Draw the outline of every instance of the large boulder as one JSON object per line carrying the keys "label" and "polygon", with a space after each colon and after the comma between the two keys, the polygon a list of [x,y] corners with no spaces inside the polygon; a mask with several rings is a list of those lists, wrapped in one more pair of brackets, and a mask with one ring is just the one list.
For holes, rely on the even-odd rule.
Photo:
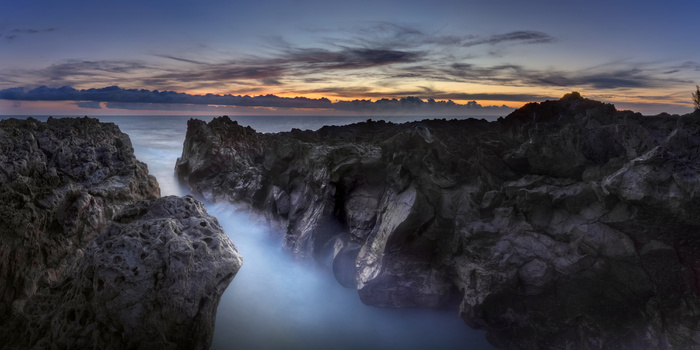
{"label": "large boulder", "polygon": [[83,248],[105,230],[111,219],[122,207],[135,201],[160,197],[160,191],[156,179],[148,173],[147,165],[136,160],[128,135],[122,133],[116,125],[103,123],[91,118],[50,118],[45,123],[29,118],[25,120],[9,119],[0,121],[0,208],[3,215],[0,226],[0,318],[4,319],[7,314],[21,309],[24,302],[33,296],[37,289],[57,281],[75,263],[77,250]]}
{"label": "large boulder", "polygon": [[207,349],[211,344],[219,299],[241,266],[242,261],[236,249],[215,218],[208,215],[202,203],[189,196],[185,198],[171,196],[158,199],[137,202],[124,208],[105,232],[78,253],[79,257],[75,270],[46,291],[41,291],[26,304],[25,311],[18,321],[15,337],[7,340],[6,346],[21,348],[84,348],[98,346],[103,349]]}
{"label": "large boulder", "polygon": [[216,309],[221,295],[240,267],[241,259],[235,247],[223,232],[216,219],[208,215],[202,204],[193,198],[159,197],[158,184],[145,165],[135,159],[129,138],[114,125],[87,118],[48,119],[45,123],[29,118],[25,120],[0,120],[0,211],[4,212],[0,225],[0,342],[3,349],[87,348],[123,349],[139,348],[188,349],[206,349],[211,345]]}

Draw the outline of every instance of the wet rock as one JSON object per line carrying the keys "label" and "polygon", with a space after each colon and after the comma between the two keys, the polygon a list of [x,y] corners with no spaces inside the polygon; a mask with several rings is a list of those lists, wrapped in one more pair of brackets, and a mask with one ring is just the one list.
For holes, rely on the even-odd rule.
{"label": "wet rock", "polygon": [[217,306],[220,297],[241,266],[242,261],[235,247],[214,218],[208,215],[202,204],[190,196],[183,198],[171,196],[153,200],[138,202],[125,208],[105,232],[88,245],[77,262],[75,270],[50,290],[41,292],[26,303],[24,325],[14,340],[6,342],[7,346],[45,348],[85,348],[98,344],[105,349],[207,349],[211,343]]}
{"label": "wet rock", "polygon": [[76,253],[104,231],[111,220],[125,205],[137,200],[158,198],[160,192],[156,179],[148,173],[147,165],[136,160],[128,135],[120,132],[116,125],[99,123],[96,119],[50,119],[45,123],[29,118],[25,120],[8,119],[0,121],[0,184],[0,212],[4,213],[0,225],[0,290],[0,318],[5,318],[13,303],[25,301],[33,296],[37,289],[58,280],[76,261]]}
{"label": "wet rock", "polygon": [[490,341],[499,347],[513,349],[550,349],[573,348],[606,349],[658,348],[691,349],[700,337],[696,310],[700,309],[700,247],[698,213],[700,118],[697,113],[678,118],[666,114],[649,118],[571,93],[559,100],[530,104],[495,122],[471,120],[431,120],[402,124],[368,122],[339,127],[324,127],[317,131],[259,134],[224,117],[205,123],[191,120],[182,155],[176,168],[182,181],[207,199],[249,202],[285,227],[288,247],[300,256],[312,257],[332,268],[341,284],[357,288],[364,303],[393,307],[449,307],[456,292],[460,297],[459,315],[470,326],[486,329]]}
{"label": "wet rock", "polygon": [[158,184],[145,165],[135,159],[129,138],[114,125],[87,118],[48,119],[45,123],[29,118],[25,120],[0,120],[0,210],[4,214],[0,224],[0,343],[3,349],[84,348],[125,349],[129,348],[206,349],[211,343],[216,309],[220,296],[240,267],[240,256],[215,219],[207,214],[202,204],[193,198],[159,197]]}

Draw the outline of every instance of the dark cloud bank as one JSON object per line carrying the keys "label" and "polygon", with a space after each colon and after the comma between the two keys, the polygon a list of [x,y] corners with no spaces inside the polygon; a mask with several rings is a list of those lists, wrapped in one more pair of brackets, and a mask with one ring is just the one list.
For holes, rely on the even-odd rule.
{"label": "dark cloud bank", "polygon": [[81,108],[94,109],[102,108],[101,102],[105,102],[104,108],[112,108],[142,110],[204,110],[200,106],[221,106],[287,108],[324,109],[340,111],[377,113],[402,112],[427,113],[443,115],[500,115],[509,113],[513,108],[502,106],[483,106],[473,101],[466,104],[459,104],[452,101],[436,101],[431,98],[424,99],[413,96],[392,99],[339,101],[333,102],[325,97],[317,99],[302,97],[287,98],[269,94],[256,96],[240,95],[218,95],[214,94],[198,95],[168,91],[137,89],[124,89],[117,86],[79,90],[68,86],[56,88],[41,86],[31,90],[20,87],[0,90],[0,99],[16,101],[75,101],[75,105]]}

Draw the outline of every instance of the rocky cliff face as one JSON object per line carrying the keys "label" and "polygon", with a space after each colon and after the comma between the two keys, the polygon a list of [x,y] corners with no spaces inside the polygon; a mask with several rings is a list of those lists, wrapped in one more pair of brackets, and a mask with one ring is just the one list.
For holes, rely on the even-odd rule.
{"label": "rocky cliff face", "polygon": [[208,215],[200,203],[192,198],[159,198],[158,184],[145,165],[135,159],[129,138],[113,124],[100,123],[95,119],[49,119],[46,124],[30,118],[26,120],[0,120],[0,214],[0,342],[3,348],[79,348],[94,347],[115,349],[128,348],[207,348],[211,341],[215,311],[221,294],[241,266],[240,256],[215,219]]}
{"label": "rocky cliff face", "polygon": [[556,101],[528,104],[507,117],[491,123],[481,120],[430,120],[399,125],[373,121],[342,127],[325,127],[315,132],[295,130],[279,134],[260,134],[222,116],[209,123],[190,119],[183,152],[175,167],[181,181],[207,200],[244,201],[263,211],[286,229],[287,246],[297,255],[312,257],[332,269],[341,284],[357,288],[361,299],[367,304],[392,307],[449,307],[457,297],[460,317],[470,326],[487,329],[490,342],[507,349],[627,349],[650,348],[689,349],[700,343],[700,239],[700,176],[700,115],[645,117],[571,93]]}

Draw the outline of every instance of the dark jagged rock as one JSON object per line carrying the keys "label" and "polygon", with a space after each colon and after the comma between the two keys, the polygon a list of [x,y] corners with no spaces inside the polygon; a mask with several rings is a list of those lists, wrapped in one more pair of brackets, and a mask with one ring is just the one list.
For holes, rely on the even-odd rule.
{"label": "dark jagged rock", "polygon": [[37,348],[85,348],[97,345],[102,349],[207,349],[211,343],[219,298],[234,277],[242,262],[235,248],[215,219],[207,214],[202,204],[190,196],[183,198],[171,196],[153,200],[138,202],[123,209],[106,231],[87,246],[81,254],[74,271],[48,291],[41,293],[28,301],[21,321],[22,327],[7,345],[25,349],[28,345]]}
{"label": "dark jagged rock", "polygon": [[241,260],[235,248],[216,222],[194,198],[159,197],[159,189],[155,178],[149,174],[146,165],[136,160],[129,138],[114,125],[87,118],[48,119],[45,123],[29,118],[25,120],[8,119],[0,121],[0,244],[0,344],[3,349],[48,348],[99,348],[112,349],[143,348],[206,349],[211,342],[216,308],[220,296],[239,268]]}
{"label": "dark jagged rock", "polygon": [[458,313],[469,326],[487,329],[491,343],[509,349],[627,349],[650,348],[689,349],[700,343],[700,221],[699,217],[700,115],[646,117],[571,93],[560,100],[529,104],[496,122],[473,120],[429,120],[404,124],[374,122],[276,134],[260,134],[223,116],[208,123],[190,119],[183,152],[175,167],[181,181],[208,200],[244,201],[252,204],[286,229],[287,246],[298,255],[312,257],[330,267],[343,285],[355,287],[366,304],[395,307],[449,307],[456,295],[461,302]]}
{"label": "dark jagged rock", "polygon": [[53,282],[60,278],[73,262],[76,251],[84,247],[106,228],[111,218],[125,205],[137,200],[158,198],[160,192],[156,179],[148,174],[147,166],[135,159],[129,137],[112,124],[101,124],[95,119],[50,119],[45,123],[30,118],[26,120],[9,119],[0,121],[0,211],[4,217],[0,224],[0,231],[3,243],[0,247],[0,314],[5,315],[14,308],[19,309],[25,301],[33,295],[40,284]]}

